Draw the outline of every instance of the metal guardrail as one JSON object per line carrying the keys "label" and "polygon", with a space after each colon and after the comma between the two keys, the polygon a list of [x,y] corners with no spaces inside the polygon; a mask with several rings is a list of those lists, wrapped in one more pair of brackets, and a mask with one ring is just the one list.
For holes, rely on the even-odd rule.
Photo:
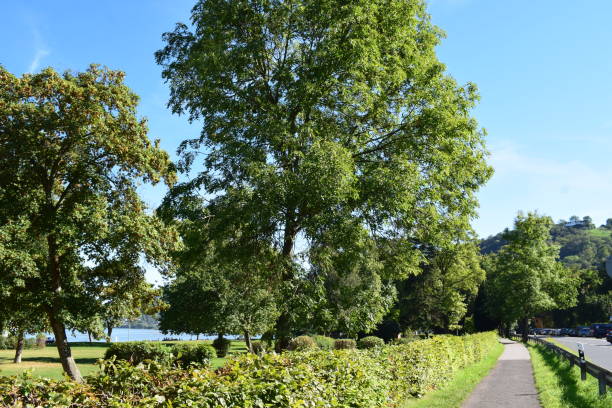
{"label": "metal guardrail", "polygon": [[606,395],[607,387],[612,387],[612,372],[585,360],[583,352],[579,352],[579,356],[552,343],[535,336],[528,336],[528,340],[544,346],[558,355],[562,356],[569,361],[571,366],[577,365],[580,369],[581,373],[581,380],[586,380],[588,374],[594,377],[598,380],[599,388],[599,395],[603,396]]}

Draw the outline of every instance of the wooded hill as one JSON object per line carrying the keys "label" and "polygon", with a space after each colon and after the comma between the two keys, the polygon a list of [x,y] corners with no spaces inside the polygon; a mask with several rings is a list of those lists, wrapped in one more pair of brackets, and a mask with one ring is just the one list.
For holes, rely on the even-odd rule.
{"label": "wooded hill", "polygon": [[[546,325],[552,327],[572,327],[578,325],[585,325],[596,322],[607,321],[612,313],[612,280],[608,276],[605,269],[605,262],[612,254],[612,218],[607,220],[605,225],[597,227],[593,224],[591,217],[586,216],[581,219],[575,215],[568,220],[561,220],[554,225],[551,230],[551,240],[560,247],[560,260],[567,266],[579,273],[582,281],[580,288],[577,306],[566,310],[558,310],[551,312],[544,316]],[[480,248],[483,255],[497,252],[505,243],[502,237],[504,231],[480,241]]]}

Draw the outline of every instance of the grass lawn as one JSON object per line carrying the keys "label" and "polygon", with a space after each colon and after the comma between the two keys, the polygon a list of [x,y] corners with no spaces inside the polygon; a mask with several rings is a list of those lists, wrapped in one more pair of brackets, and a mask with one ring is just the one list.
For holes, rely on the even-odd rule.
{"label": "grass lawn", "polygon": [[[34,376],[58,379],[63,378],[63,372],[56,347],[49,346],[43,349],[28,349],[24,350],[21,364],[13,364],[14,350],[0,350],[0,375],[5,376],[17,375],[27,370],[32,370]],[[76,343],[71,345],[72,353],[82,374],[87,375],[95,372],[99,369],[95,362],[104,356],[108,343]],[[246,352],[246,347],[244,341],[232,341],[230,352],[230,356]],[[223,366],[228,358],[216,358],[211,361],[212,368],[217,368]],[[165,342],[166,345],[172,342]]]}
{"label": "grass lawn", "polygon": [[571,367],[568,362],[541,346],[529,345],[528,347],[531,357],[534,370],[534,376],[540,399],[543,408],[612,408],[612,395],[608,394],[606,398],[599,397],[597,380],[589,375],[586,381],[580,381],[580,371],[577,366]]}
{"label": "grass lawn", "polygon": [[463,369],[457,372],[452,380],[440,389],[430,393],[419,399],[410,399],[403,404],[401,408],[449,408],[460,407],[462,403],[471,393],[476,386],[490,371],[496,364],[499,357],[503,351],[504,346],[498,343],[486,358],[479,362]]}

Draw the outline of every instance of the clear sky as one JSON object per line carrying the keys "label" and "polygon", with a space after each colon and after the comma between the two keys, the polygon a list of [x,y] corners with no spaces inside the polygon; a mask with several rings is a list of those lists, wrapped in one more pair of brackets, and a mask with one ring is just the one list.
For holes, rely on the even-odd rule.
{"label": "clear sky", "polygon": [[[475,230],[483,237],[510,226],[518,210],[537,210],[556,219],[590,215],[598,225],[612,215],[612,144],[609,140],[612,133],[612,25],[609,20],[612,13],[612,2],[608,0],[577,1],[573,0],[503,1],[479,0],[430,0],[429,8],[433,21],[448,33],[437,53],[450,72],[460,83],[473,82],[480,88],[481,102],[473,114],[488,132],[488,146],[496,173],[480,193],[480,218],[474,221]],[[149,119],[150,137],[161,139],[161,146],[173,154],[181,140],[198,135],[199,127],[171,114],[165,107],[168,93],[152,54],[162,46],[161,35],[179,21],[187,22],[194,0],[50,1],[41,0],[19,1],[0,0],[0,63],[17,75],[50,66],[60,70],[85,70],[90,63],[100,63],[126,72],[128,85],[141,97],[140,113]],[[166,190],[162,187],[143,189],[143,196],[150,206],[157,205]]]}

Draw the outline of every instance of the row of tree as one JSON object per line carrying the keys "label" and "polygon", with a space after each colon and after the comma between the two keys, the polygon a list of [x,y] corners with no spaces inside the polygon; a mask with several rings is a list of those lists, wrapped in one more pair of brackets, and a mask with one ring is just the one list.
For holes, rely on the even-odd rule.
{"label": "row of tree", "polygon": [[[515,229],[503,235],[505,245],[482,263],[470,221],[476,214],[476,191],[491,175],[483,142],[484,133],[469,114],[478,97],[474,85],[459,86],[446,72],[434,53],[442,35],[431,23],[422,0],[307,0],[260,2],[200,0],[192,10],[191,26],[181,24],[163,36],[166,46],[155,55],[171,90],[169,108],[202,124],[201,136],[181,142],[177,164],[147,136],[146,121],[137,117],[137,96],[123,83],[123,73],[93,66],[87,72],[58,74],[51,69],[19,78],[0,68],[0,320],[15,332],[52,330],[65,371],[76,380],[81,380],[66,340],[66,330],[88,331],[100,336],[125,316],[161,310],[161,329],[171,332],[212,333],[274,336],[278,349],[285,348],[290,337],[301,332],[335,333],[352,336],[393,325],[396,332],[410,327],[446,332],[473,325],[480,287],[490,317],[505,325],[543,311],[573,305],[580,273],[557,262],[558,248],[549,244],[550,219],[532,214],[518,217]],[[149,212],[137,194],[138,184],[163,182],[171,188],[159,209]],[[143,279],[145,262],[171,278],[162,295]],[[177,170],[185,174],[177,185]]]}

